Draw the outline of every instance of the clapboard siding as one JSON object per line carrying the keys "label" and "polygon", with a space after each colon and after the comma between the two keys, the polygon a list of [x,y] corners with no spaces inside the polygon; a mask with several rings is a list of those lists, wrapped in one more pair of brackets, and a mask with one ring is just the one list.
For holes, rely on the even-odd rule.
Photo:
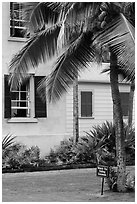
{"label": "clapboard siding", "polygon": [[[79,119],[80,135],[81,136],[83,136],[85,131],[89,131],[92,127],[92,126],[101,124],[107,120],[108,121],[112,121],[113,115],[113,105],[112,101],[110,85],[107,83],[108,84],[103,83],[105,84],[84,83],[84,82],[79,84],[79,113],[80,111],[80,103],[81,105],[80,98],[80,92],[83,91],[92,91],[93,95],[93,117],[91,118],[82,118],[80,115]],[[66,97],[66,132],[71,135],[73,134],[73,91],[72,87],[69,91],[69,92]],[[130,91],[130,87],[127,85],[120,85],[120,88],[119,88],[121,92],[128,92]],[[133,112],[133,119],[135,118],[134,113],[135,108],[135,104],[134,103]]]}
{"label": "clapboard siding", "polygon": [[73,90],[71,87],[70,90],[67,92],[66,97],[66,133],[70,135],[74,134],[73,133]]}

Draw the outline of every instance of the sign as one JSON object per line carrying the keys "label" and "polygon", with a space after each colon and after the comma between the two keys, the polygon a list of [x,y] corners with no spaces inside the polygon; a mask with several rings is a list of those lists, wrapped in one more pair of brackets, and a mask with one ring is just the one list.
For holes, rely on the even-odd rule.
{"label": "sign", "polygon": [[105,177],[109,177],[109,167],[108,166],[98,165],[97,168],[97,176],[98,176],[102,177],[102,181],[101,190],[101,195],[103,195],[104,179]]}
{"label": "sign", "polygon": [[109,167],[108,166],[98,165],[97,168],[97,176],[104,177],[109,177]]}

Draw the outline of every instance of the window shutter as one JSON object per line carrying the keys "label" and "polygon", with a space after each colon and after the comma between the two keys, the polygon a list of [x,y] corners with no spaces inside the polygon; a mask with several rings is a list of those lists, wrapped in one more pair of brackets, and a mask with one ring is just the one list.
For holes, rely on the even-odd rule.
{"label": "window shutter", "polygon": [[38,85],[39,83],[43,78],[43,76],[35,76],[34,78],[34,82],[35,88],[34,86],[35,90],[35,115],[36,119],[38,117],[47,117],[47,111],[46,102],[44,103],[41,99],[37,90]]}
{"label": "window shutter", "polygon": [[92,115],[92,92],[81,92],[81,116],[84,117],[91,117]]}
{"label": "window shutter", "polygon": [[129,102],[129,93],[127,93],[121,92],[120,94],[121,100],[121,104],[122,108],[123,116],[128,116]]}
{"label": "window shutter", "polygon": [[11,116],[11,103],[10,90],[10,86],[8,84],[8,75],[4,75],[4,118],[10,118]]}

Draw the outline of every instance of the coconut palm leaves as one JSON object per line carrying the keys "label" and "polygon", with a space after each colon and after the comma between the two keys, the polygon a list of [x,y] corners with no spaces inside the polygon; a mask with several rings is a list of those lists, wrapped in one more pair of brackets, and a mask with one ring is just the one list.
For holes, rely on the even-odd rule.
{"label": "coconut palm leaves", "polygon": [[8,134],[3,138],[2,143],[2,150],[4,150],[9,147],[14,143],[14,139],[17,137],[13,136],[15,137],[12,136],[14,135]]}
{"label": "coconut palm leaves", "polygon": [[97,43],[101,43],[103,45],[107,45],[117,56],[117,57],[119,68],[124,74],[124,75],[128,77],[128,79],[134,80],[135,74],[135,53],[134,55],[135,47],[135,29],[129,21],[125,18],[123,14],[121,14],[103,30],[104,31],[100,33],[96,40],[97,40]]}
{"label": "coconut palm leaves", "polygon": [[59,32],[60,29],[59,26],[54,25],[49,28],[45,30],[43,30],[35,34],[30,38],[25,46],[15,55],[11,61],[9,69],[10,74],[11,72],[10,79],[10,83],[12,88],[18,86],[20,82],[24,82],[23,81],[27,76],[27,74],[30,68],[36,68],[39,64],[40,63],[44,62],[55,55],[56,53],[57,39]]}
{"label": "coconut palm leaves", "polygon": [[[81,36],[71,43],[69,47],[63,52],[56,62],[54,71],[51,73],[48,79],[47,85],[49,100],[51,101],[55,101],[60,98],[64,91],[67,91],[67,89],[73,82],[76,78],[77,77],[77,73],[84,69],[88,64],[91,61],[93,61],[94,55],[94,51],[92,47],[90,46],[91,42],[91,35],[93,35],[89,32],[90,33],[85,33],[81,34]],[[43,80],[38,90],[44,98],[45,85]]]}
{"label": "coconut palm leaves", "polygon": [[[53,70],[48,78],[47,84],[44,79],[40,84],[39,91],[44,99],[46,98],[44,89],[47,85],[48,95],[50,100],[54,100],[59,99],[61,95],[65,92],[72,82],[83,68],[87,66],[88,62],[97,59],[98,50],[95,42],[99,42],[100,48],[104,45],[110,47],[114,52],[117,55],[119,68],[123,71],[125,76],[129,79],[133,79],[135,75],[134,70],[134,28],[124,16],[121,9],[123,4],[110,2],[109,3],[101,2],[50,2],[30,3],[29,1],[26,11],[26,15],[29,20],[29,30],[32,32],[31,37],[21,51],[15,55],[11,62],[9,71],[11,72],[10,81],[11,87],[17,87],[27,76],[28,71],[32,67],[37,67],[41,62],[45,62],[50,58],[57,55],[57,59]],[[98,14],[99,16],[101,6],[106,6],[108,12],[112,4],[111,10],[112,12],[113,5],[117,7],[117,13],[115,10],[114,20],[112,20],[108,26],[103,28],[102,32],[97,28]],[[111,15],[111,11],[107,13]]]}
{"label": "coconut palm leaves", "polygon": [[[61,24],[62,18],[62,14],[63,4],[60,2],[27,2],[25,3],[24,4],[24,8],[23,17],[24,19],[27,24],[28,30],[32,31],[33,32],[37,32],[42,30],[46,28],[52,26],[50,25],[58,24],[59,21]],[[65,4],[66,6],[66,3]]]}

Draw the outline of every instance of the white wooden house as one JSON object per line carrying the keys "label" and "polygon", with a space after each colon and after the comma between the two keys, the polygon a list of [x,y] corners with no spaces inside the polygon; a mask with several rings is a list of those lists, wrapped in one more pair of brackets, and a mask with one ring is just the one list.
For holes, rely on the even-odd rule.
{"label": "white wooden house", "polygon": [[[3,138],[6,134],[10,133],[17,136],[16,140],[29,146],[36,145],[40,147],[42,155],[46,154],[50,149],[52,147],[59,144],[62,139],[71,137],[73,134],[73,92],[71,87],[65,95],[55,104],[49,104],[47,100],[45,104],[43,104],[38,95],[36,89],[38,83],[40,79],[48,74],[52,66],[52,61],[42,65],[42,63],[36,71],[32,69],[29,74],[30,74],[29,80],[22,86],[18,90],[10,92],[7,81],[8,69],[9,63],[13,56],[15,54],[21,49],[26,40],[21,32],[24,28],[22,26],[22,21],[19,16],[19,6],[21,9],[21,4],[15,3],[3,2],[2,5],[2,86],[2,128]],[[84,131],[89,131],[93,125],[101,124],[106,121],[112,121],[113,113],[113,108],[109,78],[109,75],[100,73],[108,64],[103,64],[102,68],[96,65],[92,65],[80,75],[79,80],[79,116],[80,136],[85,135]],[[130,88],[129,84],[125,83],[120,83],[119,86],[121,94],[123,111],[125,121],[127,118],[127,114],[128,100]],[[16,16],[11,16],[9,11],[15,11]]]}

